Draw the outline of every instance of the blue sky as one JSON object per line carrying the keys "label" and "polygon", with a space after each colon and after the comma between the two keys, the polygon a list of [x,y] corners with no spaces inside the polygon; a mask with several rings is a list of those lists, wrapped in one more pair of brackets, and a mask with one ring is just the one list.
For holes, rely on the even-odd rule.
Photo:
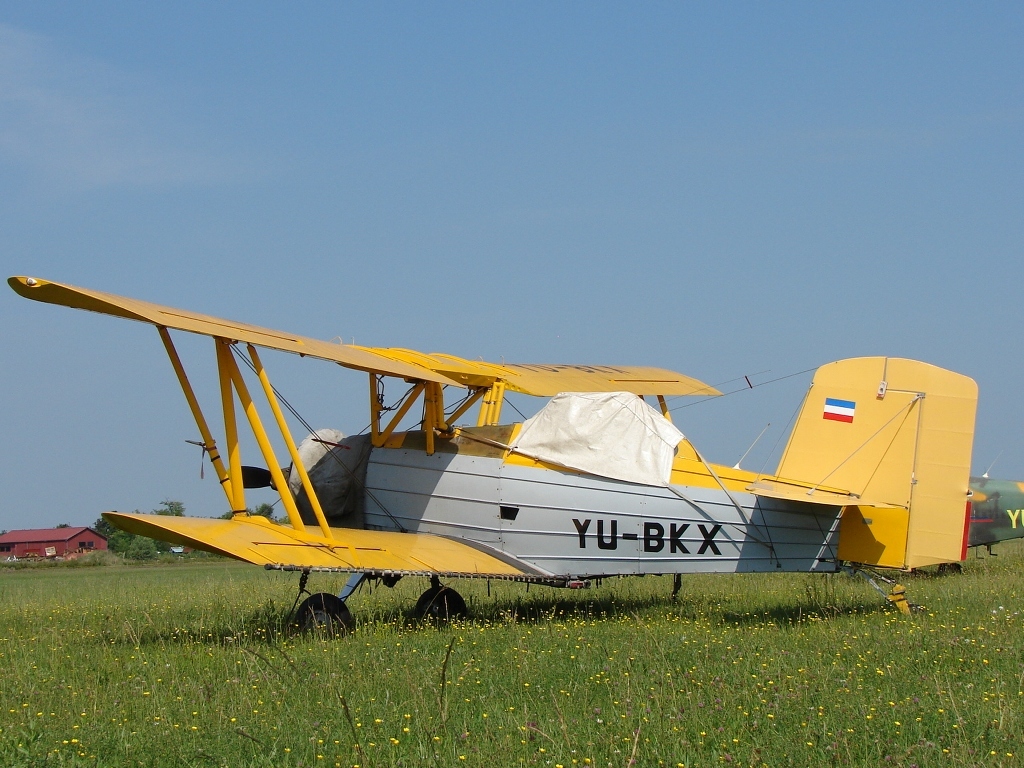
{"label": "blue sky", "polygon": [[[913,357],[970,374],[981,386],[973,469],[1024,480],[1020,291],[1024,213],[1024,11],[1019,4],[553,4],[177,5],[25,3],[0,9],[0,252],[5,274],[30,274],[320,337],[510,361],[657,364],[718,384],[747,374],[760,383],[857,354]],[[2,529],[93,521],[102,510],[151,509],[167,498],[182,500],[192,515],[219,515],[225,503],[209,473],[201,482],[195,429],[152,327],[24,301],[7,289],[0,296]],[[710,459],[732,464],[769,420],[772,426],[745,464],[774,467],[773,449],[810,379],[808,374],[677,411],[677,422]],[[363,376],[282,355],[267,357],[274,381],[311,423],[357,433],[367,424]],[[212,416],[216,405],[208,340],[182,337],[180,347]],[[538,403],[514,400],[527,413]]]}

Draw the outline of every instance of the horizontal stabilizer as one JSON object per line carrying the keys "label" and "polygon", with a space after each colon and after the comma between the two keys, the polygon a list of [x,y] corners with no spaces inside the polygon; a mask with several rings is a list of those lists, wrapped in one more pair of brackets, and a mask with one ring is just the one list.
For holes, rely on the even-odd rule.
{"label": "horizontal stabilizer", "polygon": [[813,505],[836,506],[844,506],[858,503],[857,497],[853,494],[835,490],[827,490],[819,488],[813,489],[809,486],[803,486],[765,479],[761,479],[747,487],[748,491],[758,496],[804,503]]}
{"label": "horizontal stabilizer", "polygon": [[237,516],[231,519],[210,519],[106,512],[102,516],[114,526],[128,532],[264,566],[288,568],[313,568],[377,574],[430,575],[508,579],[542,577],[546,575],[499,552],[490,553],[462,542],[436,535],[339,528],[332,528],[333,541],[274,523],[260,516]]}

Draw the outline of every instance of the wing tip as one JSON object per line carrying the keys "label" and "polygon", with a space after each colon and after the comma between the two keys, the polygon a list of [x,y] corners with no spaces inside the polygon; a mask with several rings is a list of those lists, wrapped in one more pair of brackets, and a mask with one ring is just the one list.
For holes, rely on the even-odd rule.
{"label": "wing tip", "polygon": [[8,278],[7,282],[12,289],[20,295],[26,298],[36,298],[29,295],[33,289],[48,285],[49,281],[34,277],[25,275],[16,275]]}

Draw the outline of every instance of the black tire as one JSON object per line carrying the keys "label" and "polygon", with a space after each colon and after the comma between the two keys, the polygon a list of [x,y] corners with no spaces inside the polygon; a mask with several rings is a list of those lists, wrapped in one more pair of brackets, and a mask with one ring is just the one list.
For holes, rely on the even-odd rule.
{"label": "black tire", "polygon": [[421,594],[413,611],[417,619],[427,619],[440,622],[456,619],[468,619],[468,610],[465,602],[461,595],[454,590],[444,586],[433,586]]}
{"label": "black tire", "polygon": [[295,615],[295,623],[302,632],[317,630],[331,634],[345,634],[354,627],[354,620],[345,603],[335,595],[328,593],[315,593],[301,603]]}

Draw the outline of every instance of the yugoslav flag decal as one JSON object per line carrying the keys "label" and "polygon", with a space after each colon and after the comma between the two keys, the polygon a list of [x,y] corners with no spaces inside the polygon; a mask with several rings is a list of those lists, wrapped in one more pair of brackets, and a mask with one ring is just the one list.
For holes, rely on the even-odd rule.
{"label": "yugoslav flag decal", "polygon": [[829,420],[839,421],[848,423],[852,423],[854,418],[856,403],[852,401],[843,400],[831,398],[826,398],[824,407],[823,418]]}

